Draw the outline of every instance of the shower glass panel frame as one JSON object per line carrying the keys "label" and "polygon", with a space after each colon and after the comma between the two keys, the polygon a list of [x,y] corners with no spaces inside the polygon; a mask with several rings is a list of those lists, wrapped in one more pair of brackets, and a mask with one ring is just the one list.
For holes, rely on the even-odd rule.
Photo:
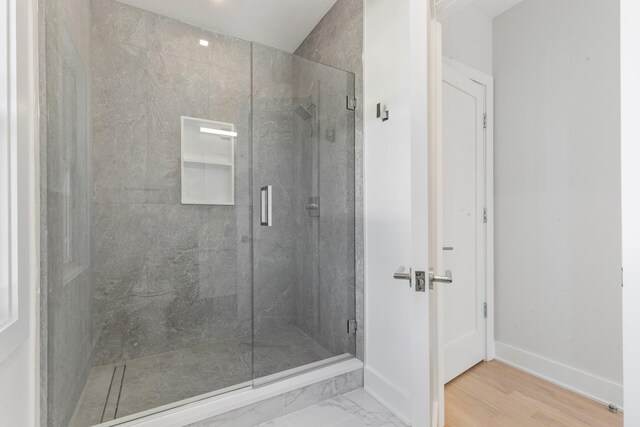
{"label": "shower glass panel frame", "polygon": [[[355,112],[347,107],[347,100],[355,96],[355,78],[354,74],[259,44],[252,43],[252,167],[254,215],[253,224],[253,369],[254,386],[354,356],[356,347],[356,335],[348,326],[355,313]],[[260,220],[265,207],[271,213],[268,226]],[[260,190],[268,186],[271,194],[266,200]]]}

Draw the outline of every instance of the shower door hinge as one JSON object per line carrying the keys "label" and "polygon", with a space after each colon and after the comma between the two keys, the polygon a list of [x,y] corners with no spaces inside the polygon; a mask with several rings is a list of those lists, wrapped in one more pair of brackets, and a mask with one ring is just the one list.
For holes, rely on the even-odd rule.
{"label": "shower door hinge", "polygon": [[354,97],[346,96],[346,108],[351,111],[353,111],[356,109],[357,105],[357,99]]}
{"label": "shower door hinge", "polygon": [[347,322],[347,333],[350,334],[355,334],[357,330],[357,321],[354,319],[349,319]]}
{"label": "shower door hinge", "polygon": [[488,114],[484,113],[483,120],[483,128],[486,129],[487,127],[487,115]]}
{"label": "shower door hinge", "polygon": [[484,208],[483,211],[483,222],[486,224],[488,220],[487,213],[487,208]]}
{"label": "shower door hinge", "polygon": [[486,319],[487,317],[488,309],[486,301],[483,306],[483,308],[484,318]]}

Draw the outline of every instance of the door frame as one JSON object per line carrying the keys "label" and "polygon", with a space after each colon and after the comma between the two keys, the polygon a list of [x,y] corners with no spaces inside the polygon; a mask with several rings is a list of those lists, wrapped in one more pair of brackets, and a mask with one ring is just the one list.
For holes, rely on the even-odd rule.
{"label": "door frame", "polygon": [[640,72],[640,59],[637,54],[637,47],[640,42],[640,27],[636,24],[640,13],[640,4],[635,0],[622,0],[620,12],[621,20],[621,172],[623,275],[623,351],[624,393],[625,411],[624,415],[625,425],[631,426],[640,424],[640,352],[640,335],[637,331],[640,324],[640,314],[637,309],[640,299],[640,225],[640,188],[637,184],[640,179],[640,170],[637,166],[640,159],[640,123],[637,119],[640,112],[640,82],[637,77]]}
{"label": "door frame", "polygon": [[495,360],[495,323],[494,272],[494,165],[493,149],[494,142],[494,87],[493,77],[489,75],[443,55],[442,63],[458,72],[484,88],[485,92],[485,111],[487,115],[484,150],[485,164],[484,178],[485,184],[485,207],[487,211],[487,220],[485,230],[485,301],[487,305],[487,315],[485,323],[485,361]]}
{"label": "door frame", "polygon": [[[485,206],[487,210],[487,221],[485,231],[485,245],[486,263],[485,267],[486,287],[487,317],[485,323],[485,361],[495,360],[495,337],[494,260],[494,141],[494,88],[493,77],[442,55],[442,44],[441,15],[437,15],[432,38],[434,43],[432,64],[430,69],[433,76],[432,84],[435,85],[431,101],[436,111],[432,128],[432,142],[430,143],[431,165],[430,175],[432,182],[430,199],[434,206],[431,214],[437,217],[436,224],[431,224],[432,235],[436,237],[432,242],[430,254],[431,262],[435,269],[443,269],[443,258],[441,249],[443,242],[442,221],[443,215],[443,113],[442,109],[443,93],[443,68],[445,64],[479,84],[485,87],[485,98],[487,118],[487,126],[485,134]],[[431,352],[432,392],[435,396],[436,403],[432,413],[432,427],[444,427],[445,404],[443,352],[444,348],[443,331],[443,293],[438,291],[438,285],[431,290],[433,302],[432,311],[437,319],[435,327],[431,328],[432,342],[435,347]]]}

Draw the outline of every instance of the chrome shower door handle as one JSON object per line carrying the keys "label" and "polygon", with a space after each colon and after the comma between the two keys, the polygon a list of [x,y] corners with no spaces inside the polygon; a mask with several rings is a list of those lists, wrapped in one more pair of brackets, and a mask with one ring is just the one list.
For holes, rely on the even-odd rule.
{"label": "chrome shower door handle", "polygon": [[272,185],[261,187],[261,199],[260,222],[261,226],[265,226],[270,227],[272,226]]}
{"label": "chrome shower door handle", "polygon": [[397,280],[405,280],[409,281],[409,286],[411,286],[412,276],[411,270],[410,268],[408,273],[405,273],[405,268],[404,266],[400,266],[396,272],[394,273],[393,278]]}

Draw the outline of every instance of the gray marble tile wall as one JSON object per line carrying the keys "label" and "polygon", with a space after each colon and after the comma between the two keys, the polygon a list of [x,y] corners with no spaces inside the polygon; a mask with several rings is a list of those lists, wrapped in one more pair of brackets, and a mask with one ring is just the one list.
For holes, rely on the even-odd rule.
{"label": "gray marble tile wall", "polygon": [[300,144],[296,137],[294,126],[293,98],[294,94],[294,80],[293,55],[254,43],[252,61],[253,89],[253,118],[252,122],[253,142],[253,166],[254,206],[260,206],[259,189],[271,184],[273,193],[273,224],[270,228],[261,226],[258,221],[254,221],[254,323],[257,335],[266,329],[294,323],[296,310],[295,298],[298,281],[298,232],[300,228],[298,211],[302,210],[298,178],[299,172]]}
{"label": "gray marble tile wall", "polygon": [[[91,250],[96,309],[96,366],[250,334],[251,330],[251,268],[250,127],[251,47],[249,43],[189,25],[110,0],[92,0],[93,96],[93,242]],[[180,119],[181,115],[234,123],[238,132],[235,149],[236,178],[236,206],[182,205],[180,199]],[[200,38],[209,41],[208,47],[199,45]]]}
{"label": "gray marble tile wall", "polygon": [[313,112],[313,117],[306,119],[296,118],[297,139],[302,149],[298,182],[301,206],[309,206],[309,197],[317,197],[318,210],[299,209],[299,221],[301,225],[298,240],[304,244],[299,251],[299,277],[296,295],[297,301],[297,325],[334,354],[355,353],[355,337],[347,333],[347,321],[355,317],[355,264],[354,141],[354,112],[346,109],[345,96],[354,96],[354,77],[352,73],[323,65],[297,56],[294,62],[295,96],[299,104]]}
{"label": "gray marble tile wall", "polygon": [[338,0],[332,8],[298,48],[295,54],[317,62],[349,71],[355,74],[355,90],[358,106],[355,116],[355,197],[356,201],[355,212],[356,222],[355,226],[356,282],[356,317],[358,322],[357,343],[357,358],[364,359],[364,314],[363,215],[363,199],[362,195],[363,181],[363,79],[363,0]]}
{"label": "gray marble tile wall", "polygon": [[[286,323],[294,323],[333,354],[355,353],[355,338],[346,332],[347,320],[355,316],[354,237],[354,113],[345,109],[345,96],[354,92],[354,78],[353,74],[259,45],[253,45],[253,107],[254,187],[273,185],[273,227],[254,227],[255,317],[256,335],[263,329]],[[311,197],[317,197],[320,204],[318,217],[308,208]],[[253,205],[258,206],[260,202],[256,193]]]}
{"label": "gray marble tile wall", "polygon": [[41,259],[42,329],[41,333],[42,359],[42,423],[49,426],[67,426],[83,388],[92,362],[93,324],[93,289],[91,285],[91,268],[88,255],[90,240],[90,152],[91,148],[90,125],[90,29],[91,25],[89,0],[41,0],[39,4],[40,75],[41,129],[40,153],[41,163]]}

